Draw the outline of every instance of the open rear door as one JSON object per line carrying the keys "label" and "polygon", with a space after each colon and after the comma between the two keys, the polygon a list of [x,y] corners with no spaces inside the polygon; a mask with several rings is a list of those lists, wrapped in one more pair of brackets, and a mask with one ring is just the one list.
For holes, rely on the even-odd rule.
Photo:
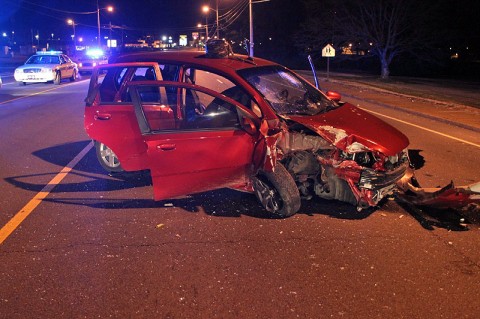
{"label": "open rear door", "polygon": [[147,79],[162,80],[158,63],[146,62],[140,63],[129,63],[104,65],[95,69],[91,78],[88,95],[86,99],[85,116],[85,128],[89,136],[94,140],[105,145],[113,151],[118,158],[123,169],[130,171],[146,169],[145,156],[147,148],[137,124],[134,107],[128,91],[128,83]]}

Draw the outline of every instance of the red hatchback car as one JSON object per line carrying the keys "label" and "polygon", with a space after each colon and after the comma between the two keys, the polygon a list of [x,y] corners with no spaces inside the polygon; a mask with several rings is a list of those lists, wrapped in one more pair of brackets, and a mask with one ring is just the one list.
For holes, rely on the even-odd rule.
{"label": "red hatchback car", "polygon": [[231,54],[211,54],[195,51],[137,53],[118,57],[112,64],[96,68],[92,76],[85,107],[85,130],[94,141],[99,162],[109,172],[151,170],[155,201],[225,187],[230,187],[253,192],[267,211],[282,217],[292,216],[300,209],[301,198],[311,199],[316,196],[351,203],[361,209],[378,205],[382,198],[394,191],[397,183],[406,174],[409,164],[406,148],[409,142],[406,136],[385,122],[350,104],[341,102],[338,94],[324,94],[300,76],[281,65],[259,58],[252,59]]}

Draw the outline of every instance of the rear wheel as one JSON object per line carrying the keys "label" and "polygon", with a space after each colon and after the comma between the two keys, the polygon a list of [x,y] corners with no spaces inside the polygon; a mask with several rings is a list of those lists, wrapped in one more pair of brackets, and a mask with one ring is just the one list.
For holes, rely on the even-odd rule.
{"label": "rear wheel", "polygon": [[61,72],[59,71],[57,71],[55,75],[54,81],[53,81],[55,85],[59,85],[61,81]]}
{"label": "rear wheel", "polygon": [[101,166],[108,172],[122,172],[124,171],[120,164],[120,162],[118,158],[112,150],[106,145],[95,140],[95,146],[97,158]]}
{"label": "rear wheel", "polygon": [[70,78],[70,82],[72,82],[76,81],[77,78],[77,74],[76,70],[74,70],[72,76]]}
{"label": "rear wheel", "polygon": [[274,172],[261,172],[253,178],[253,186],[255,194],[262,205],[268,212],[283,218],[294,215],[300,208],[301,204],[300,194],[294,180],[282,164],[277,163]]}

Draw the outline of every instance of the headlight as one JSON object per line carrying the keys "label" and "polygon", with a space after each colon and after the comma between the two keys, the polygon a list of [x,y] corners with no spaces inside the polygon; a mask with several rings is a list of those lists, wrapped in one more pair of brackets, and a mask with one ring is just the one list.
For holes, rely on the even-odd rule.
{"label": "headlight", "polygon": [[23,71],[20,69],[15,69],[15,73],[20,73]]}

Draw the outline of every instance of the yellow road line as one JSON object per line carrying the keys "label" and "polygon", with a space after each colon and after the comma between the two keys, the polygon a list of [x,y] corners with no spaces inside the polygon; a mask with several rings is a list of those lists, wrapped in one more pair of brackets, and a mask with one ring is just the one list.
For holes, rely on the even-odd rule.
{"label": "yellow road line", "polygon": [[15,230],[34,210],[49,194],[55,186],[59,184],[73,168],[88,152],[93,146],[93,144],[91,141],[84,149],[53,178],[40,192],[23,207],[20,211],[15,214],[5,226],[0,229],[0,246]]}
{"label": "yellow road line", "polygon": [[418,128],[438,135],[458,141],[475,147],[480,148],[480,144],[478,144],[465,140],[446,134],[418,125],[405,121],[392,117],[373,111],[363,108],[362,109],[366,111],[382,117],[390,119],[398,122]]}

